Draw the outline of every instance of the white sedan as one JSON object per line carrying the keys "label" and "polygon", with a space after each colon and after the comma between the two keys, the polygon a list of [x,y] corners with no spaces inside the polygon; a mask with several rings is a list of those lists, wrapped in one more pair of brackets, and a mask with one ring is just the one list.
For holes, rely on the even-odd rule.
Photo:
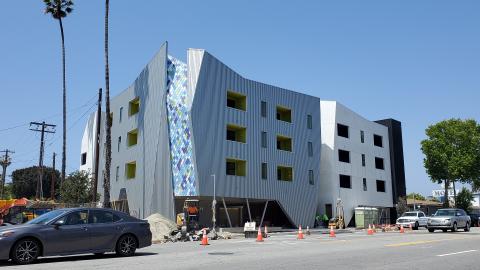
{"label": "white sedan", "polygon": [[396,223],[397,227],[403,226],[404,228],[407,227],[407,229],[411,225],[414,230],[416,230],[420,227],[427,227],[427,223],[428,219],[423,211],[413,211],[411,212],[405,212],[401,217],[397,219]]}

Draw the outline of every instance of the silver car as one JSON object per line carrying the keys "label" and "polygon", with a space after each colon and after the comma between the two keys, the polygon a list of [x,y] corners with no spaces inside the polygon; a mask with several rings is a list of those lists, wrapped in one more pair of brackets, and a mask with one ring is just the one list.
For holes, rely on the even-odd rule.
{"label": "silver car", "polygon": [[428,219],[424,213],[425,212],[419,211],[413,211],[409,212],[405,212],[401,217],[397,219],[396,224],[397,227],[403,226],[405,228],[412,226],[413,231],[414,230],[418,230],[419,227],[427,227],[427,223]]}
{"label": "silver car", "polygon": [[455,233],[459,228],[463,228],[466,232],[470,231],[471,221],[470,217],[466,213],[464,210],[460,209],[448,208],[450,209],[439,209],[433,216],[429,218],[427,224],[427,228],[429,232],[433,232],[437,229],[441,229],[444,233],[445,231],[450,230]]}
{"label": "silver car", "polygon": [[124,213],[108,209],[73,208],[75,209],[58,209],[42,215],[22,225],[9,226],[0,228],[0,260],[6,260],[10,259],[17,264],[28,264],[34,262],[39,256],[50,256],[80,254],[90,253],[101,254],[114,251],[120,256],[131,256],[135,254],[136,249],[151,245],[152,234],[150,230],[149,223],[130,216]]}

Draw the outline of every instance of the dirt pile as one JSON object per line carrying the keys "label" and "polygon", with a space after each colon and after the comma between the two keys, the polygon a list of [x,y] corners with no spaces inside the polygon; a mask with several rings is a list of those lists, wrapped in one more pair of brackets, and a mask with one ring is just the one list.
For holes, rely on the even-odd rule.
{"label": "dirt pile", "polygon": [[165,242],[176,230],[177,232],[177,227],[176,223],[169,219],[157,213],[153,214],[146,218],[146,219],[150,225],[150,229],[152,233],[152,242],[157,243],[161,242]]}

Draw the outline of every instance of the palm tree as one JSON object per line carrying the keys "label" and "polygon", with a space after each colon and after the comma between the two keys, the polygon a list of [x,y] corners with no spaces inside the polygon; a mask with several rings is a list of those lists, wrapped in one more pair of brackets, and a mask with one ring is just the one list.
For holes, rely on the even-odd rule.
{"label": "palm tree", "polygon": [[104,200],[103,204],[105,208],[110,208],[110,185],[111,153],[111,133],[112,119],[110,111],[110,104],[109,81],[109,72],[108,49],[108,29],[109,7],[109,0],[106,0],[105,5],[105,23],[104,21],[105,33],[104,45],[105,51],[105,66],[106,100],[106,149],[105,154],[106,156],[105,161],[104,184],[103,182],[104,194]]}
{"label": "palm tree", "polygon": [[62,18],[64,18],[73,11],[73,7],[74,3],[70,0],[44,0],[45,6],[45,14],[50,14],[54,19],[58,20],[60,28],[61,35],[62,55],[62,65],[63,73],[62,77],[63,81],[63,134],[62,157],[61,180],[61,186],[65,180],[66,162],[66,104],[66,87],[65,52],[64,35],[64,31],[62,22]]}

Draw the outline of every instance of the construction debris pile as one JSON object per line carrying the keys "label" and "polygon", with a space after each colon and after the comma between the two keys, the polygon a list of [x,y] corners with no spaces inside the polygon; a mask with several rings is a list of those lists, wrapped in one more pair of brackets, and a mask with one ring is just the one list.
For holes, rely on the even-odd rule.
{"label": "construction debris pile", "polygon": [[152,242],[157,243],[167,242],[170,237],[174,234],[179,232],[176,223],[171,220],[157,213],[149,216],[146,219],[150,225],[150,229],[152,233]]}

